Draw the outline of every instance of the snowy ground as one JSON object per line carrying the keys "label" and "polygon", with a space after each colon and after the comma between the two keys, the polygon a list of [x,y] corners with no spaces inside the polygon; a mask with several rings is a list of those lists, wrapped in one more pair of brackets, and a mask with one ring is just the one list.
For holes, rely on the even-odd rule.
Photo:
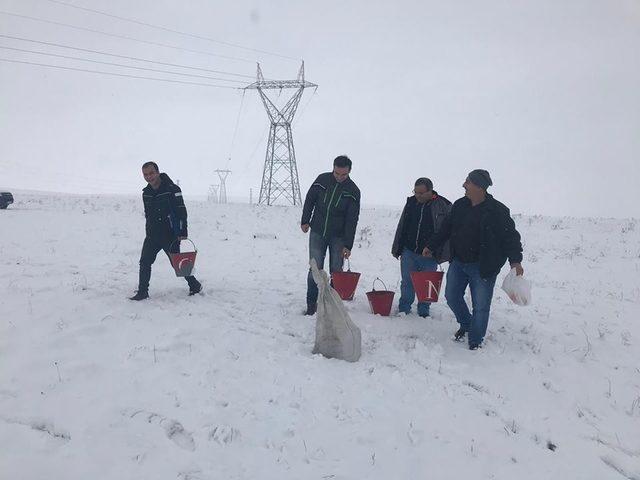
{"label": "snowy ground", "polygon": [[516,307],[497,289],[485,349],[473,353],[450,339],[457,325],[443,302],[432,307],[433,318],[371,316],[365,294],[376,275],[397,290],[400,266],[389,252],[399,210],[364,209],[361,218],[351,269],[363,272],[355,301],[347,306],[363,337],[363,357],[355,365],[312,355],[314,320],[300,315],[304,306],[307,237],[298,230],[299,209],[189,203],[190,231],[199,248],[197,274],[206,287],[203,295],[188,298],[185,281],[175,278],[166,258],[159,256],[153,272],[150,301],[136,303],[125,300],[136,288],[137,266],[144,229],[140,198],[17,194],[16,203],[0,214],[0,477],[10,479],[453,479],[640,479],[640,220],[624,220],[515,217],[525,240],[524,268],[534,284],[534,306]]}

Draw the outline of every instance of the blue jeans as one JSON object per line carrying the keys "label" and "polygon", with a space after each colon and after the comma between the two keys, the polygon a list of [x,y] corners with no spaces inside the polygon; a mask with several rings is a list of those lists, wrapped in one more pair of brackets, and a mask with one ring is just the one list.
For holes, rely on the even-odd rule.
{"label": "blue jeans", "polygon": [[[478,263],[463,263],[453,258],[450,264],[447,274],[447,279],[445,293],[446,300],[461,327],[468,332],[468,341],[470,345],[479,345],[483,340],[487,330],[493,291],[497,276],[486,278],[481,278]],[[469,285],[472,299],[472,312],[471,314],[463,296],[467,287]]]}
{"label": "blue jeans", "polygon": [[[401,255],[401,296],[399,302],[399,311],[407,313],[411,312],[411,307],[415,298],[415,293],[410,273],[416,271],[435,271],[438,264],[435,259],[429,257],[425,257],[412,251],[405,247]],[[417,308],[419,316],[428,316],[430,311],[430,302],[418,302]]]}
{"label": "blue jeans", "polygon": [[[335,237],[326,239],[320,234],[311,231],[309,235],[309,259],[315,259],[319,269],[324,269],[324,264],[327,248],[329,249],[330,261],[330,273],[337,271],[342,271],[343,265],[343,253],[344,243],[341,237]],[[307,282],[307,305],[312,305],[317,303],[318,293],[318,288],[313,278],[310,270],[309,270]]]}

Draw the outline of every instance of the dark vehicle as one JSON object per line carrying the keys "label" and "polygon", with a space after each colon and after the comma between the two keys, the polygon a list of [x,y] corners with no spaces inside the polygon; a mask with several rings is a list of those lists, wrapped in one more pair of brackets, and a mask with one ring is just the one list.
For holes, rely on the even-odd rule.
{"label": "dark vehicle", "polygon": [[14,198],[12,194],[8,192],[0,192],[0,209],[6,209],[8,205],[14,203]]}

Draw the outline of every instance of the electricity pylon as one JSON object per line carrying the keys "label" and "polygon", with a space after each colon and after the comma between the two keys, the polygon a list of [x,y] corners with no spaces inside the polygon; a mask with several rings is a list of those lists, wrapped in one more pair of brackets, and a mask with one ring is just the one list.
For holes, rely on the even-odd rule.
{"label": "electricity pylon", "polygon": [[[244,88],[246,89],[255,89],[259,93],[270,120],[270,129],[263,172],[258,204],[273,205],[281,196],[293,205],[302,205],[295,152],[292,136],[291,125],[305,88],[313,87],[317,89],[317,85],[306,81],[304,77],[304,62],[302,62],[297,79],[280,81],[264,79],[260,65],[257,66],[257,81]],[[266,91],[274,89],[281,90],[288,89],[297,89],[281,109],[267,95]]]}
{"label": "electricity pylon", "polygon": [[227,176],[231,173],[231,170],[222,170],[218,169],[214,171],[218,174],[220,179],[219,192],[219,203],[223,204],[227,204],[226,184],[226,180]]}
{"label": "electricity pylon", "polygon": [[219,200],[218,195],[219,185],[210,185],[208,196],[208,200],[212,203],[218,203]]}

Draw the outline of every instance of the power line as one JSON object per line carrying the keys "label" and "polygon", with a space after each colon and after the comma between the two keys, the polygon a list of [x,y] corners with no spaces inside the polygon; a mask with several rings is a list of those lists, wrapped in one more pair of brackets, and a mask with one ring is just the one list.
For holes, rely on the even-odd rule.
{"label": "power line", "polygon": [[[71,180],[72,182],[85,184],[89,183],[93,185],[114,187],[119,188],[139,188],[140,183],[134,180],[112,179],[101,176],[85,176],[70,172],[57,170],[55,171],[47,171],[44,177],[50,180],[38,179],[39,183],[45,182],[51,184],[60,185],[59,180],[51,179],[51,177],[60,177],[66,181]],[[19,167],[20,173],[28,172],[42,174],[42,169],[27,165],[23,163],[14,162],[8,166],[13,165]],[[43,175],[38,176],[43,178]]]}
{"label": "power line", "polygon": [[149,63],[175,67],[209,72],[212,73],[248,78],[256,78],[252,75],[241,74],[223,71],[203,68],[150,60],[141,58],[115,54],[105,52],[66,45],[18,37],[8,35],[0,34],[0,38],[4,38],[28,42],[51,46],[97,54],[107,56]]}
{"label": "power line", "polygon": [[200,78],[211,80],[217,80],[238,83],[246,83],[240,80],[228,79],[213,77],[203,75],[191,74],[154,69],[127,65],[110,62],[99,61],[77,57],[29,50],[10,47],[0,46],[0,49],[11,50],[20,52],[29,53],[67,59],[76,60],[99,64],[146,71],[191,77]]}
{"label": "power line", "polygon": [[140,21],[111,14],[101,11],[79,6],[58,0],[45,0],[53,3],[85,11],[94,13],[124,21],[144,26],[158,29],[164,31],[189,37],[212,42],[249,51],[260,53],[291,60],[299,61],[299,59],[263,50],[252,48],[237,44],[222,41],[173,29]]}
{"label": "power line", "polygon": [[179,50],[183,51],[211,56],[250,63],[256,63],[252,60],[238,57],[229,56],[202,51],[183,48],[178,46],[149,41],[127,36],[119,35],[88,28],[39,18],[2,11],[0,11],[0,14],[14,17],[26,19],[38,22],[46,23],[70,28],[99,34],[111,37],[134,41],[146,44]]}
{"label": "power line", "polygon": [[232,156],[239,125],[240,119],[245,96],[246,90],[243,90],[239,109],[232,138],[230,149],[230,155],[228,159],[227,163],[224,168],[227,169]]}
{"label": "power line", "polygon": [[16,63],[37,66],[67,70],[98,74],[121,77],[138,79],[151,80],[172,83],[212,87],[217,88],[236,89],[237,87],[204,83],[190,82],[175,80],[157,78],[140,76],[107,72],[67,67],[57,65],[43,64],[31,62],[0,58],[2,62]]}
{"label": "power line", "polygon": [[316,95],[318,89],[317,85],[314,89],[313,93],[309,98],[307,102],[303,106],[298,115],[298,117],[296,117],[292,123],[292,126],[295,122],[297,124],[315,95]]}

